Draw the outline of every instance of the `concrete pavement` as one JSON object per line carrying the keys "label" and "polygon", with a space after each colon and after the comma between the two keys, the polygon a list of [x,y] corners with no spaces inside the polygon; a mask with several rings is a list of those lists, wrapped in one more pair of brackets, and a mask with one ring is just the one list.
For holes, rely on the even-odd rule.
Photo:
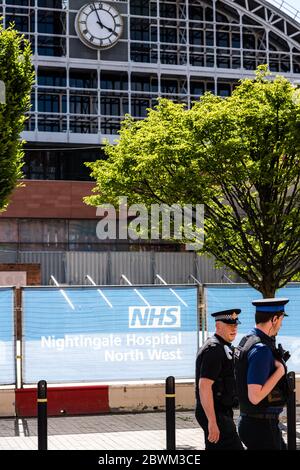
{"label": "concrete pavement", "polygon": [[[166,450],[165,413],[154,412],[152,413],[124,414],[71,417],[57,417],[48,419],[48,450]],[[37,419],[0,419],[0,450],[32,450],[37,449]],[[192,412],[176,412],[176,443],[178,449],[193,450],[199,450],[204,448],[204,440],[203,433],[196,422]]]}
{"label": "concrete pavement", "polygon": [[[53,417],[48,419],[48,450],[166,450],[165,413],[161,412],[149,412],[147,413],[114,414],[87,416],[71,416]],[[37,420],[33,418],[26,419],[2,418],[0,422],[0,450],[37,450]],[[176,446],[178,450],[204,450],[204,436],[195,419],[193,412],[176,412]],[[297,406],[297,439],[298,449],[300,446],[300,408]],[[282,425],[283,435],[286,441],[286,419],[283,414]]]}

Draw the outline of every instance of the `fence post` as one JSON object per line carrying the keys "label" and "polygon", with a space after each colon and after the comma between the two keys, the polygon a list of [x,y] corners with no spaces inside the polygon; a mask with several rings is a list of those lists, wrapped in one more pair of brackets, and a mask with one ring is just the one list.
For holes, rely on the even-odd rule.
{"label": "fence post", "polygon": [[166,404],[166,450],[176,450],[175,423],[175,379],[173,376],[169,376],[166,380],[165,394],[166,400],[165,398]]}
{"label": "fence post", "polygon": [[287,408],[287,434],[288,450],[296,450],[296,394],[295,390],[296,386],[295,376],[295,372],[292,371],[287,374],[288,389]]}
{"label": "fence post", "polygon": [[44,379],[38,382],[37,410],[38,426],[38,450],[47,450],[47,383]]}

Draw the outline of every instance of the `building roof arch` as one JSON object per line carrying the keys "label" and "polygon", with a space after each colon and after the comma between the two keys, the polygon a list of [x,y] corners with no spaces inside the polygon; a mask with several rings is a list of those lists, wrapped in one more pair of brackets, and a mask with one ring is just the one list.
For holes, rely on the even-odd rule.
{"label": "building roof arch", "polygon": [[[222,0],[216,2],[216,10],[222,13],[222,4],[226,5],[232,9],[234,9],[242,16],[246,15],[254,21],[275,34],[285,41],[288,42],[292,50],[293,47],[300,49],[300,23],[283,11],[265,0]],[[206,2],[200,1],[199,3],[205,4],[210,7]]]}

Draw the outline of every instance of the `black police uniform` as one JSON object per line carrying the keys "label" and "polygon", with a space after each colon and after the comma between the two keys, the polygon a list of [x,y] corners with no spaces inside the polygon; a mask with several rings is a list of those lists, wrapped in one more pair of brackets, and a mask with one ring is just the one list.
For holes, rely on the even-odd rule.
{"label": "black police uniform", "polygon": [[[270,369],[269,378],[275,370],[274,359],[280,360],[286,368],[282,355],[279,354],[275,342],[275,338],[267,335],[259,329],[254,329],[251,333],[243,337],[235,351],[235,370],[240,408],[240,412],[239,433],[242,440],[249,450],[284,450],[286,446],[283,440],[279,425],[279,415],[283,407],[286,403],[287,395],[287,389],[286,376],[279,381],[268,395],[256,405],[253,405],[248,398],[248,377],[249,355],[250,351],[254,348],[258,348],[262,345],[266,346],[271,352],[265,351],[269,356],[269,360],[264,363],[264,367]],[[252,302],[256,307],[257,311],[261,312],[272,313],[284,312],[284,306],[288,301],[288,299],[263,299]]]}
{"label": "black police uniform", "polygon": [[[216,334],[208,339],[200,349],[197,355],[196,362],[196,407],[195,416],[205,435],[205,445],[207,450],[243,450],[243,446],[238,436],[233,418],[233,406],[237,406],[237,396],[235,386],[233,359],[233,349],[232,345]],[[201,404],[199,390],[199,378],[207,378],[214,381],[212,386],[214,405],[217,423],[220,433],[220,437],[218,443],[212,443],[208,441],[208,421],[204,410]],[[217,312],[213,315],[216,320],[220,320],[229,323],[240,323],[237,318],[240,309]]]}

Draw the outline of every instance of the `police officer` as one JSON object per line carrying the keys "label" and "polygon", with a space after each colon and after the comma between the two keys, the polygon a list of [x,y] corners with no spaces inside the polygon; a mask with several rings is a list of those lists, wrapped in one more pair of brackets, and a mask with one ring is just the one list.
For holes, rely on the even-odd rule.
{"label": "police officer", "polygon": [[238,316],[241,311],[240,309],[231,309],[213,313],[216,323],[216,330],[214,335],[206,341],[199,351],[196,360],[196,418],[203,430],[205,435],[205,445],[207,450],[221,450],[230,449],[243,450],[243,446],[238,436],[233,418],[233,406],[237,404],[235,386],[233,360],[233,348],[231,343],[235,338],[237,331],[237,326],[239,323]]}
{"label": "police officer", "polygon": [[246,447],[253,450],[268,449],[278,450],[286,448],[279,426],[279,415],[282,411],[287,398],[286,391],[286,367],[283,357],[279,354],[275,342],[275,338],[282,324],[285,315],[284,306],[289,300],[284,298],[270,298],[251,302],[256,308],[255,318],[256,326],[241,341],[235,353],[235,363],[237,384],[240,406],[239,434]]}

